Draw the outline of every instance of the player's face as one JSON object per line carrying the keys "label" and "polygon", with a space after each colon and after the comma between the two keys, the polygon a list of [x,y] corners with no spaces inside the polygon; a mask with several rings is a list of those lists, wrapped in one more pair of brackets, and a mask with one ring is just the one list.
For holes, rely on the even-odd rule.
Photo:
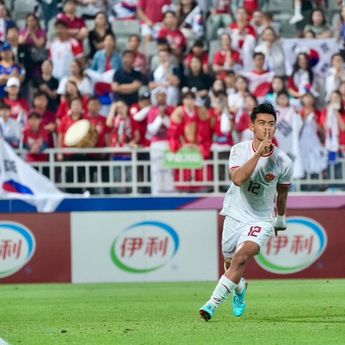
{"label": "player's face", "polygon": [[255,121],[251,125],[251,127],[250,127],[254,134],[254,137],[260,141],[264,140],[265,136],[266,136],[266,132],[270,132],[270,138],[273,138],[274,136],[275,131],[276,127],[276,122],[274,116],[270,114],[264,113],[262,114],[258,114]]}

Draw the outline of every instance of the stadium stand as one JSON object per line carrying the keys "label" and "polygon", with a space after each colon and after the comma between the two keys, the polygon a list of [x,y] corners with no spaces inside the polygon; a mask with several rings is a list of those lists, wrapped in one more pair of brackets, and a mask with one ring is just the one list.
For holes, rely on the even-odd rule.
{"label": "stadium stand", "polygon": [[[302,8],[303,20],[294,25],[289,23],[294,13],[293,0],[238,1],[224,0],[177,1],[163,0],[99,1],[86,5],[80,0],[27,1],[0,1],[0,99],[0,133],[22,157],[53,181],[59,187],[68,191],[89,191],[99,194],[144,193],[215,193],[224,192],[228,186],[227,161],[231,146],[239,141],[250,139],[249,114],[257,102],[270,101],[280,112],[277,125],[276,144],[295,160],[296,170],[293,191],[344,190],[345,164],[345,70],[344,66],[345,8],[341,1],[304,0]],[[167,168],[167,159],[175,160],[175,168]],[[87,129],[79,125],[82,118],[88,123]],[[181,123],[175,123],[176,114],[182,114]],[[10,121],[6,116],[6,106],[10,107]],[[66,144],[66,136],[72,137],[72,144]],[[187,166],[197,159],[199,166]],[[15,130],[20,125],[19,135]]]}

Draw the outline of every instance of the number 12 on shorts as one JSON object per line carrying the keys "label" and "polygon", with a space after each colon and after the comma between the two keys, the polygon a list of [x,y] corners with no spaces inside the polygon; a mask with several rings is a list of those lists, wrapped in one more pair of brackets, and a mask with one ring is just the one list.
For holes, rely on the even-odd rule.
{"label": "number 12 on shorts", "polygon": [[262,229],[262,227],[258,226],[251,226],[249,231],[247,235],[248,236],[257,237],[257,235]]}

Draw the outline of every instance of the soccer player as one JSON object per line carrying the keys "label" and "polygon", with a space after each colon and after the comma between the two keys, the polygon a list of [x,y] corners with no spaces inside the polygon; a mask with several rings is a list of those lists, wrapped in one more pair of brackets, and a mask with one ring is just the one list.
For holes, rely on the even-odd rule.
{"label": "soccer player", "polygon": [[[229,169],[232,183],[226,194],[221,214],[226,216],[223,228],[222,249],[225,262],[226,271],[219,281],[210,299],[199,311],[203,319],[207,321],[213,318],[216,310],[227,298],[233,292],[233,314],[238,317],[244,313],[245,307],[246,284],[243,275],[247,262],[259,253],[261,247],[273,231],[285,230],[287,226],[285,217],[288,191],[292,179],[293,171],[292,163],[286,154],[273,145],[272,141],[276,127],[276,112],[271,104],[263,103],[255,107],[251,114],[251,123],[250,127],[254,135],[254,140],[245,141],[233,146],[229,157]],[[278,214],[274,220],[274,202],[275,198]]]}

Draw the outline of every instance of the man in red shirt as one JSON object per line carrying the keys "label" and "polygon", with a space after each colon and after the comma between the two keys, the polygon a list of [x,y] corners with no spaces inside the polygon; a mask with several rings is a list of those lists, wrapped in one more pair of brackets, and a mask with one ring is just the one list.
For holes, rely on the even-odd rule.
{"label": "man in red shirt", "polygon": [[109,140],[109,136],[108,138],[109,133],[108,128],[106,125],[106,117],[100,115],[101,105],[99,99],[96,97],[92,97],[89,99],[88,106],[88,111],[85,116],[85,119],[89,120],[98,132],[98,140],[96,146],[97,147],[104,147],[108,146]]}
{"label": "man in red shirt", "polygon": [[42,118],[39,113],[35,111],[30,111],[28,118],[28,123],[23,133],[23,147],[29,151],[26,157],[27,162],[39,162],[48,161],[48,154],[42,153],[45,149],[49,147],[48,133],[41,124],[42,122]]}
{"label": "man in red shirt", "polygon": [[147,147],[150,145],[150,141],[148,140],[146,135],[147,127],[147,122],[148,114],[152,108],[150,100],[150,94],[147,90],[139,96],[139,102],[131,106],[129,110],[131,119],[131,125],[133,136],[133,140],[134,144],[140,147]]}
{"label": "man in red shirt", "polygon": [[158,34],[159,39],[166,38],[174,55],[179,58],[185,50],[186,46],[186,39],[181,31],[178,27],[177,15],[172,9],[168,8],[164,13],[163,25],[160,30]]}
{"label": "man in red shirt", "polygon": [[75,0],[67,0],[64,5],[63,9],[63,13],[61,13],[56,17],[60,20],[66,23],[68,27],[68,31],[70,36],[78,40],[82,44],[84,39],[88,37],[88,30],[85,23],[84,19],[76,16],[77,5]]}
{"label": "man in red shirt", "polygon": [[19,79],[15,77],[10,77],[7,81],[5,91],[7,92],[7,96],[4,98],[4,102],[11,107],[11,117],[21,124],[24,128],[27,121],[27,115],[29,111],[29,105],[26,99],[19,98],[20,86],[21,84]]}

